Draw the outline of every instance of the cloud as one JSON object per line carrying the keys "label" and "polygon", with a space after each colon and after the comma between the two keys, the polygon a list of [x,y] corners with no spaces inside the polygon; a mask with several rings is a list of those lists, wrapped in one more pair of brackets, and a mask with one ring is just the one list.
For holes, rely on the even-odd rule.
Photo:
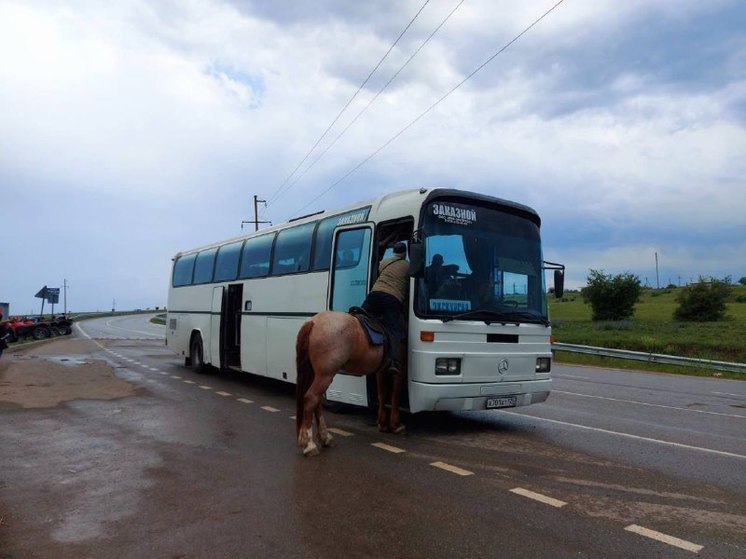
{"label": "cloud", "polygon": [[[650,254],[657,251],[673,274],[743,275],[746,157],[746,41],[743,36],[746,14],[741,2],[650,1],[612,2],[581,0],[565,3],[373,158],[315,202],[310,202],[387,142],[551,6],[516,1],[467,1],[350,130],[281,197],[274,194],[352,95],[423,3],[326,1],[310,3],[224,2],[175,3],[132,0],[113,4],[5,1],[0,9],[0,109],[0,186],[5,237],[10,246],[4,269],[24,269],[22,280],[0,269],[1,294],[24,308],[35,304],[28,287],[67,277],[85,307],[106,307],[113,291],[121,303],[139,307],[162,304],[171,256],[180,250],[240,234],[240,222],[253,218],[252,195],[274,200],[262,215],[276,223],[303,212],[339,206],[395,190],[425,186],[455,186],[529,204],[542,214],[547,258],[566,263],[576,281],[583,281],[589,267],[650,272]],[[321,145],[324,149],[455,6],[455,1],[431,1]],[[26,233],[30,220],[55,224],[54,234]]]}

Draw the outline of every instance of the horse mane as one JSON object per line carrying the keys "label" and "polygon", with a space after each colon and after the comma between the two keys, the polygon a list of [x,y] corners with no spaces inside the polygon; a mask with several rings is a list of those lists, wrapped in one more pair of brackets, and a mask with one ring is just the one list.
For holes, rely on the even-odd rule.
{"label": "horse mane", "polygon": [[298,333],[296,340],[296,370],[297,374],[296,381],[296,435],[299,433],[302,425],[304,412],[304,398],[305,394],[313,382],[314,376],[314,371],[308,354],[309,340],[313,325],[313,321],[308,321],[303,324]]}

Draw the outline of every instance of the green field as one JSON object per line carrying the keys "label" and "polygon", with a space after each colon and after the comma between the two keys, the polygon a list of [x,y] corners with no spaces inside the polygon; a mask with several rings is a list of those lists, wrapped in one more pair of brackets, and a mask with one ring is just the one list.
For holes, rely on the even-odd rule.
{"label": "green field", "polygon": [[[673,314],[678,305],[676,301],[677,289],[645,289],[635,308],[635,313],[631,320],[615,322],[591,322],[591,306],[584,303],[580,293],[568,291],[560,301],[551,296],[549,303],[553,332],[557,342],[570,343],[733,362],[746,363],[746,286],[734,285],[728,302],[725,321],[699,323],[674,321]],[[593,359],[566,352],[558,352],[558,360],[563,361],[598,363],[598,358]],[[642,369],[642,363],[632,361],[619,364],[620,360],[614,360],[614,366],[625,366]],[[674,370],[669,367],[655,367],[656,370]]]}

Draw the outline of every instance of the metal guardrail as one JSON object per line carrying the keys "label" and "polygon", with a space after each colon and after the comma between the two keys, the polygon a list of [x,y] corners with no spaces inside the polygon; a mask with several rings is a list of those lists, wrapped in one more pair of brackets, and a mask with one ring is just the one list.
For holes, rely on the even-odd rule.
{"label": "metal guardrail", "polygon": [[746,374],[746,363],[736,363],[676,356],[627,350],[561,343],[552,343],[552,350],[589,354],[592,355],[636,360],[655,363],[706,368]]}

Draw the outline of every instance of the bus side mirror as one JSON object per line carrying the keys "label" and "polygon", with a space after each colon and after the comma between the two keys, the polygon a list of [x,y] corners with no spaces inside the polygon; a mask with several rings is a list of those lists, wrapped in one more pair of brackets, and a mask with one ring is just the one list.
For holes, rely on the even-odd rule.
{"label": "bus side mirror", "polygon": [[556,298],[562,298],[564,293],[564,270],[560,269],[554,269],[554,293]]}
{"label": "bus side mirror", "polygon": [[424,261],[425,263],[424,244],[421,242],[411,242],[409,245],[409,277],[420,278],[424,276]]}

